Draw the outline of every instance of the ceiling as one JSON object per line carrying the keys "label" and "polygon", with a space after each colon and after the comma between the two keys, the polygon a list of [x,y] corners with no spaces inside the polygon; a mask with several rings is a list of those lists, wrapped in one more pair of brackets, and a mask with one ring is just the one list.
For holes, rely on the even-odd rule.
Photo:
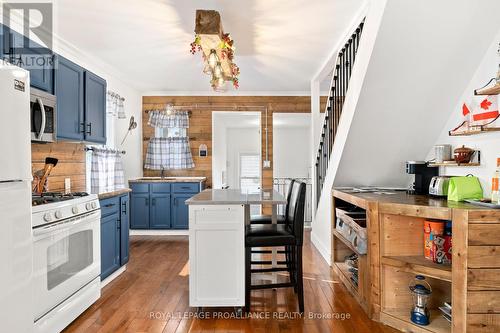
{"label": "ceiling", "polygon": [[237,0],[204,0],[179,1],[165,0],[57,0],[55,7],[55,34],[85,53],[93,55],[112,67],[115,72],[120,73],[120,78],[142,92],[152,91],[177,92],[210,92],[209,78],[202,72],[202,63],[200,54],[190,55],[190,45],[194,38],[194,18],[196,9],[215,9],[221,13],[224,30],[230,33],[235,41],[236,51],[235,61],[241,69],[239,92],[309,92],[310,80],[331,52],[360,9],[365,0]]}

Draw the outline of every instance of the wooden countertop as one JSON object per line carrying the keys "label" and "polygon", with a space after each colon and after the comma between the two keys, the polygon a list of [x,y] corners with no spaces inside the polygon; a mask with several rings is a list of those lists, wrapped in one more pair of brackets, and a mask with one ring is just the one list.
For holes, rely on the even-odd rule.
{"label": "wooden countertop", "polygon": [[[444,198],[438,198],[427,195],[416,195],[408,194],[404,191],[383,191],[379,192],[359,193],[344,189],[334,189],[331,194],[335,197],[365,209],[369,208],[370,203],[374,203],[378,204],[379,212],[383,213],[441,219],[452,220],[452,209],[459,209],[471,211],[487,211],[491,209],[462,202],[449,201]],[[391,192],[393,194],[383,194],[387,192]]]}
{"label": "wooden countertop", "polygon": [[121,189],[114,191],[110,192],[102,193],[98,195],[99,200],[105,199],[121,195],[128,193],[132,191],[130,188],[123,188],[125,189]]}

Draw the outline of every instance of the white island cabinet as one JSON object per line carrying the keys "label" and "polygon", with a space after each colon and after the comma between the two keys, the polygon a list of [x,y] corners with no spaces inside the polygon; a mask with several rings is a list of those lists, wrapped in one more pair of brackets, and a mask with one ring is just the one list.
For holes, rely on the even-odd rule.
{"label": "white island cabinet", "polygon": [[243,205],[190,205],[189,212],[189,256],[190,274],[189,278],[190,306],[194,307],[213,306],[244,306],[245,299],[244,280],[245,282],[244,224],[245,214]]}
{"label": "white island cabinet", "polygon": [[186,201],[189,206],[189,303],[190,307],[243,307],[245,303],[245,226],[249,218],[250,204],[269,204],[274,205],[286,203],[285,198],[280,194],[272,190],[250,195],[235,189],[225,190],[204,190]]}

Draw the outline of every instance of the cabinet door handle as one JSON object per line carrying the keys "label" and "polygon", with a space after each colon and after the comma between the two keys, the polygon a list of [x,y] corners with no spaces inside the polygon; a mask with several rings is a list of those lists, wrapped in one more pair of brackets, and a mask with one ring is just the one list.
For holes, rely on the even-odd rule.
{"label": "cabinet door handle", "polygon": [[177,206],[177,202],[178,202],[176,197],[174,200],[174,205]]}
{"label": "cabinet door handle", "polygon": [[127,213],[127,204],[128,203],[124,202],[122,204],[122,213],[125,214]]}
{"label": "cabinet door handle", "polygon": [[152,200],[152,205],[155,206],[156,204],[156,200],[154,197]]}
{"label": "cabinet door handle", "polygon": [[92,134],[92,123],[88,123],[87,126],[88,130],[86,134],[88,134],[90,137]]}
{"label": "cabinet door handle", "polygon": [[116,226],[117,230],[120,230],[121,229],[120,225],[120,221],[118,220],[116,220]]}
{"label": "cabinet door handle", "polygon": [[85,122],[81,122],[80,124],[81,128],[80,133],[81,133],[85,134],[85,130],[86,126]]}
{"label": "cabinet door handle", "polygon": [[145,202],[146,206],[149,206],[149,198],[146,198]]}
{"label": "cabinet door handle", "polygon": [[104,207],[109,208],[115,206],[115,204],[113,203],[108,204],[104,205]]}

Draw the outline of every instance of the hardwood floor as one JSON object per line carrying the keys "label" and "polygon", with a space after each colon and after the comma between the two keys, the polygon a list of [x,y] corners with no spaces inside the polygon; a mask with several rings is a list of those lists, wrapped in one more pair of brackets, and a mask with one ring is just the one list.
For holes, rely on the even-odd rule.
{"label": "hardwood floor", "polygon": [[304,318],[299,318],[297,301],[292,289],[262,290],[252,292],[251,309],[253,318],[237,318],[233,309],[204,309],[199,315],[206,315],[204,319],[194,318],[196,311],[188,306],[188,239],[183,236],[131,236],[131,255],[126,272],[103,288],[101,298],[70,325],[64,332],[178,332],[303,332],[320,333],[324,332],[347,333],[353,332],[388,333],[399,332],[388,327],[369,320],[360,307],[340,283],[318,252],[310,243],[310,234],[306,232],[304,250],[304,277],[305,309]]}

